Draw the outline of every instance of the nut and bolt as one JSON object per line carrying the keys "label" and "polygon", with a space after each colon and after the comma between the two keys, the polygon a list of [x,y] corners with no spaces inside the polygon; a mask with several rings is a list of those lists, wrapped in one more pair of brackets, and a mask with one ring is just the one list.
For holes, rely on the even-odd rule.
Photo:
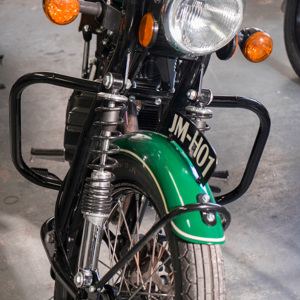
{"label": "nut and bolt", "polygon": [[127,79],[126,86],[126,90],[131,88],[132,84],[131,80],[129,79]]}
{"label": "nut and bolt", "polygon": [[158,99],[155,99],[155,104],[157,105],[161,105],[162,101],[160,98],[156,98]]}
{"label": "nut and bolt", "polygon": [[130,97],[129,95],[129,101],[132,102],[136,100],[135,96],[131,95]]}
{"label": "nut and bolt", "polygon": [[207,221],[211,223],[215,221],[215,214],[211,212],[208,212],[207,215]]}
{"label": "nut and bolt", "polygon": [[92,285],[93,281],[93,275],[91,271],[89,270],[80,270],[74,277],[74,282],[77,288],[85,287],[89,287]]}
{"label": "nut and bolt", "polygon": [[90,286],[89,288],[89,292],[93,293],[97,291],[95,290],[97,290],[95,286]]}
{"label": "nut and bolt", "polygon": [[74,278],[74,282],[76,286],[77,287],[81,287],[83,284],[83,279],[84,281],[82,273],[78,272],[75,276]]}
{"label": "nut and bolt", "polygon": [[53,244],[55,240],[55,238],[54,231],[50,231],[52,232],[49,232],[46,234],[45,241],[47,243]]}
{"label": "nut and bolt", "polygon": [[112,73],[110,73],[106,74],[103,78],[103,84],[106,89],[107,89],[111,88],[114,79]]}
{"label": "nut and bolt", "polygon": [[113,35],[113,31],[109,30],[108,29],[107,34],[108,36],[112,36]]}
{"label": "nut and bolt", "polygon": [[187,94],[187,98],[192,101],[194,101],[197,97],[197,92],[195,90],[191,89],[189,90],[188,90]]}
{"label": "nut and bolt", "polygon": [[211,200],[209,195],[206,194],[202,196],[202,201],[203,203],[207,203]]}

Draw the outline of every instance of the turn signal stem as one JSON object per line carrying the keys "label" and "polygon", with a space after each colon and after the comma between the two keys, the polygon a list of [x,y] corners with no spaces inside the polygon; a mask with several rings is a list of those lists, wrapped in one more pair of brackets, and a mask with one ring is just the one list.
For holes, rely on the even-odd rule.
{"label": "turn signal stem", "polygon": [[80,12],[84,14],[92,15],[96,17],[98,17],[101,15],[102,11],[102,6],[100,2],[96,2],[80,1]]}

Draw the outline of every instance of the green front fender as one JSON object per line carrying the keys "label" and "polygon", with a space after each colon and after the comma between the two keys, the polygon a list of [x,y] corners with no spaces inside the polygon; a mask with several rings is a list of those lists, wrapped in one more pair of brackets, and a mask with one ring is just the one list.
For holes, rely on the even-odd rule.
{"label": "green front fender", "polygon": [[[179,147],[177,143],[168,140],[165,136],[152,132],[143,131],[139,132],[126,134],[120,139],[115,142],[121,149],[120,152],[124,155],[129,156],[139,162],[148,172],[157,186],[163,200],[166,212],[171,211],[174,207],[183,206],[183,205],[197,203],[196,196],[200,193],[205,193],[209,195],[214,203],[215,201],[208,185],[203,185],[196,183],[196,179],[199,177],[194,167],[185,152]],[[217,224],[214,226],[208,226],[203,222],[199,212],[190,212],[182,215],[174,219],[171,223],[174,232],[181,238],[189,242],[198,243],[207,243],[220,244],[224,243],[225,238],[220,218],[217,215]]]}

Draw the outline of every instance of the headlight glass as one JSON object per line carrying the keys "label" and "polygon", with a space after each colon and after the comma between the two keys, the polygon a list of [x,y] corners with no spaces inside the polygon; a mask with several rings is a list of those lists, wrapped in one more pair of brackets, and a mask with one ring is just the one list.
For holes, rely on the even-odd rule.
{"label": "headlight glass", "polygon": [[196,55],[205,55],[213,52],[221,48],[231,40],[240,28],[243,18],[244,0],[207,0],[203,1],[199,0],[166,0],[162,14],[163,23],[167,39],[174,48],[181,52],[188,53],[192,53]]}

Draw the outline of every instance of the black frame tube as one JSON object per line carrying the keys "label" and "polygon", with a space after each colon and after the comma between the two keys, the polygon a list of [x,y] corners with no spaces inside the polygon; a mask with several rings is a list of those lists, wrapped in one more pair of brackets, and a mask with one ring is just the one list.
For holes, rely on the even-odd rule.
{"label": "black frame tube", "polygon": [[75,285],[69,269],[68,269],[66,261],[62,257],[60,254],[56,255],[55,244],[46,243],[46,235],[50,232],[54,230],[55,219],[53,217],[49,219],[42,225],[40,233],[41,240],[45,250],[47,256],[51,264],[52,269],[55,274],[55,278],[59,280],[64,286],[74,299],[77,298],[79,291]]}
{"label": "black frame tube", "polygon": [[21,132],[21,96],[24,89],[34,84],[43,83],[68,88],[74,90],[84,91],[93,93],[97,93],[101,84],[100,83],[58,74],[45,72],[37,72],[23,75],[12,87],[10,95],[10,128],[11,152],[12,160],[17,170],[28,180],[40,186],[56,190],[61,189],[62,181],[43,176],[33,171],[24,161],[22,155]]}
{"label": "black frame tube", "polygon": [[260,123],[259,129],[247,164],[243,175],[241,180],[239,184],[235,189],[228,193],[215,198],[216,202],[220,204],[225,205],[234,201],[241,197],[248,189],[252,182],[254,177],[261,157],[268,138],[271,126],[271,122],[269,114],[266,108],[259,102],[253,99],[244,97],[224,96],[214,96],[213,102],[208,107],[229,108],[240,108],[252,111],[258,116]]}

